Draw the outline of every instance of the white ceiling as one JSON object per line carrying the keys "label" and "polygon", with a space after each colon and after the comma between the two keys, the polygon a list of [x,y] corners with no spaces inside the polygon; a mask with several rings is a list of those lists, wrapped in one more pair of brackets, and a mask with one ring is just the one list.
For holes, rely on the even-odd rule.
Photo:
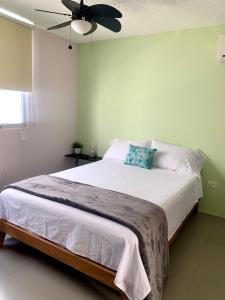
{"label": "white ceiling", "polygon": [[[113,5],[123,13],[122,24],[122,30],[118,35],[99,26],[98,30],[94,33],[92,37],[94,41],[99,40],[103,40],[131,36],[162,32],[173,31],[204,26],[221,24],[225,23],[225,0],[86,0],[85,4],[90,5],[98,3],[103,3]],[[0,7],[7,9],[33,21],[37,27],[45,28],[67,21],[67,17],[42,13],[34,11],[34,8],[57,11],[64,13],[69,11],[61,4],[61,0],[0,0]],[[91,36],[86,37],[73,33],[72,38],[74,42],[90,42]],[[69,38],[69,27],[55,31],[53,32],[67,39]]]}

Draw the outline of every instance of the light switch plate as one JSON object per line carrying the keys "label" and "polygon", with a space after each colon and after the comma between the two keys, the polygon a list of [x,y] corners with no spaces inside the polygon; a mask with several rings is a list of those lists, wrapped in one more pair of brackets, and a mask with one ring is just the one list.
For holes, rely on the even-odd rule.
{"label": "light switch plate", "polygon": [[27,135],[25,131],[20,131],[20,140],[22,141],[26,141],[27,139]]}

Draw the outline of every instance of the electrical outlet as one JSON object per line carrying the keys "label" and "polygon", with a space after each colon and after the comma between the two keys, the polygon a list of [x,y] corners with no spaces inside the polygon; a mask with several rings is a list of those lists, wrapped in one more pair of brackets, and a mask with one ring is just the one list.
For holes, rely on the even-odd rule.
{"label": "electrical outlet", "polygon": [[219,184],[215,181],[207,181],[207,187],[211,189],[217,189],[218,185]]}
{"label": "electrical outlet", "polygon": [[20,141],[26,141],[27,140],[27,136],[25,131],[21,130],[23,131],[20,131]]}

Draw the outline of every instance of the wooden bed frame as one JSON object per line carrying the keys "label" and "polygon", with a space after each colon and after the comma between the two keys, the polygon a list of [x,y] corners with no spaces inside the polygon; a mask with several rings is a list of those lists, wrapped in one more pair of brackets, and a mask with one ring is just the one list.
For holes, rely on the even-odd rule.
{"label": "wooden bed frame", "polygon": [[[116,272],[108,268],[94,262],[90,260],[77,255],[62,247],[39,236],[27,231],[4,220],[0,219],[0,248],[3,248],[4,241],[6,234],[7,234],[20,241],[50,256],[83,273],[89,276],[121,293],[121,299],[126,300],[128,299],[124,293],[115,286],[114,281]],[[168,245],[171,245],[174,240],[183,226],[192,214],[194,212],[198,212],[198,204],[195,204],[191,211],[182,223],[176,232],[170,240]]]}

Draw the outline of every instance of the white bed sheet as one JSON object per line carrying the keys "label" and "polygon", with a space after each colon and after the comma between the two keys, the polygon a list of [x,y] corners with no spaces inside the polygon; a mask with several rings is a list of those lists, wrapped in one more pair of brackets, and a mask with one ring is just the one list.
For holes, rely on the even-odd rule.
{"label": "white bed sheet", "polygon": [[[63,246],[77,254],[83,256],[117,271],[115,285],[125,292],[130,300],[143,300],[151,289],[140,257],[137,237],[130,229],[111,221],[89,213],[12,189],[7,189],[0,194],[0,217],[12,223],[39,235]],[[158,169],[147,170],[122,164],[122,162],[106,159],[95,163],[57,173],[52,175],[70,180],[128,194],[154,203],[164,208],[168,222],[168,235],[170,239],[197,201],[202,197],[202,183],[196,176],[181,174],[173,171]]]}

